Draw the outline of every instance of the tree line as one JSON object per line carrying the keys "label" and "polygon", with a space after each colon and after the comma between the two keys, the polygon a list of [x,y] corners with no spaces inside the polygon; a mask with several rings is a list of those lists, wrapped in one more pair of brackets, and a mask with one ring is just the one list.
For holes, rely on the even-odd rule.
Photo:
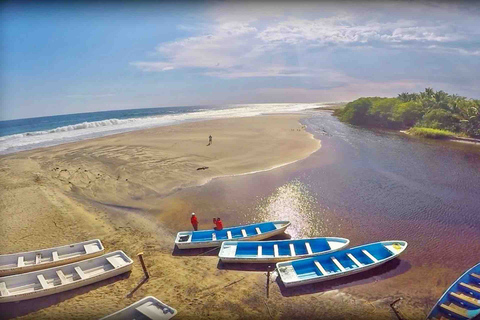
{"label": "tree line", "polygon": [[400,94],[395,98],[369,97],[363,97],[349,103],[342,109],[338,109],[333,113],[343,122],[359,125],[379,127],[395,129],[404,129],[414,127],[420,127],[445,130],[473,137],[480,137],[480,100],[470,99],[460,96],[454,94],[450,95],[443,91],[435,91],[431,88],[426,88],[424,92],[416,93],[411,93],[405,92]]}

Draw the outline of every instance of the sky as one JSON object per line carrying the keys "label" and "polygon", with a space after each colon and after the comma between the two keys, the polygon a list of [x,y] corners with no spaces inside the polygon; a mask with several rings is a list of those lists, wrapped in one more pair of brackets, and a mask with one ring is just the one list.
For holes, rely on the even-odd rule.
{"label": "sky", "polygon": [[480,2],[381,1],[293,2],[243,2],[239,1],[153,2],[132,1],[90,2],[14,2],[0,3],[0,120],[108,110],[169,106],[256,103],[349,101],[362,96],[394,96],[402,92],[418,92],[428,87],[476,99],[480,99]]}

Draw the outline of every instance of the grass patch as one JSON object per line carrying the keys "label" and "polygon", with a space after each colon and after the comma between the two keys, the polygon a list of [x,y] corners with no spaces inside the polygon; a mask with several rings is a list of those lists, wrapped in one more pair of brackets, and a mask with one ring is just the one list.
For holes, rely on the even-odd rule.
{"label": "grass patch", "polygon": [[444,139],[453,138],[455,135],[455,133],[450,131],[437,129],[421,127],[413,127],[406,131],[408,133],[413,135],[418,136],[435,139]]}

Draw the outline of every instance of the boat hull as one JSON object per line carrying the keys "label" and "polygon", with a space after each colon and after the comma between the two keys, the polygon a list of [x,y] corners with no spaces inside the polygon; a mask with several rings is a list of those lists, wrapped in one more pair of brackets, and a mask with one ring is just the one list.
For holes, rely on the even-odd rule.
{"label": "boat hull", "polygon": [[136,319],[142,315],[145,317],[146,316],[152,319],[167,320],[173,317],[177,314],[177,311],[173,308],[165,304],[161,301],[152,296],[148,296],[130,305],[125,308],[118,311],[105,317],[99,320],[131,320]]}
{"label": "boat hull", "polygon": [[[277,268],[279,276],[286,287],[293,287],[301,285],[317,283],[339,278],[355,274],[369,270],[379,266],[391,260],[397,258],[406,248],[408,244],[404,241],[381,241],[383,242],[374,243],[356,247],[314,257],[286,262],[277,263]],[[386,248],[375,257],[375,251],[372,256],[369,252],[366,254],[361,250],[373,249],[381,251],[380,249],[387,245],[391,248],[392,244],[399,244],[399,250]],[[373,259],[366,255],[371,255]]]}
{"label": "boat hull", "polygon": [[[0,277],[30,272],[34,271],[72,263],[96,257],[102,255],[104,252],[104,247],[99,239],[95,239],[65,246],[63,246],[27,252],[16,253],[14,254],[0,255]],[[42,261],[35,263],[35,256],[39,253]],[[56,252],[58,260],[53,258],[53,253]],[[21,263],[24,266],[19,266],[20,263],[19,258],[21,259]],[[61,256],[67,256],[64,258]]]}
{"label": "boat hull", "polygon": [[241,242],[233,241],[227,241],[223,242],[219,255],[220,260],[224,263],[274,263],[311,257],[334,252],[343,249],[349,244],[349,240],[344,238],[330,237],[323,237],[321,238],[312,238],[292,240],[256,241]]}
{"label": "boat hull", "polygon": [[[247,234],[247,237],[241,237],[229,239],[229,238],[213,240],[198,241],[192,240],[196,232],[209,233],[213,234],[217,234],[220,232],[213,230],[193,231],[189,231],[179,232],[175,240],[175,243],[179,249],[192,249],[197,248],[220,247],[223,242],[231,240],[240,241],[250,241],[261,240],[265,239],[284,233],[286,229],[290,226],[290,222],[286,221],[275,221],[271,222],[277,227],[273,230],[252,235]],[[222,229],[222,234],[225,234],[229,231],[235,229],[249,228],[254,227],[262,224],[253,224],[249,225],[227,228]],[[189,237],[189,240],[185,241],[180,241],[181,237]]]}
{"label": "boat hull", "polygon": [[[9,276],[0,278],[0,285],[2,288],[0,295],[0,303],[12,302],[26,300],[50,295],[78,288],[104,280],[111,278],[129,271],[132,269],[133,261],[122,251],[116,251],[102,256],[67,265],[41,270],[23,274]],[[88,275],[88,265],[94,266],[97,269],[103,265],[98,263],[106,263],[110,257],[119,258],[123,260],[122,264],[107,271],[97,274]],[[74,276],[68,276],[73,272],[69,272],[76,267],[83,269],[85,278],[74,280]],[[61,271],[67,281],[65,284],[59,279],[53,279],[54,275],[57,271]],[[40,276],[47,286],[39,289],[39,283],[34,280]],[[17,293],[21,287],[29,287],[30,291]],[[12,292],[7,292],[12,289]]]}

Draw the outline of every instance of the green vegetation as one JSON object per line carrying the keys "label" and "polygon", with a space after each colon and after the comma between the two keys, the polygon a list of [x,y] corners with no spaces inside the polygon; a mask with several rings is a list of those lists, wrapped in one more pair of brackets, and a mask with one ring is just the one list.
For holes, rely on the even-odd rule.
{"label": "green vegetation", "polygon": [[460,96],[447,94],[443,91],[436,91],[427,87],[424,92],[416,93],[400,93],[397,98],[363,97],[349,103],[342,109],[335,110],[334,115],[338,116],[341,121],[357,125],[370,126],[397,129],[403,129],[420,126],[422,135],[428,136],[443,135],[435,131],[422,131],[424,129],[437,129],[441,132],[446,130],[450,135],[462,135],[474,137],[480,137],[480,100],[469,99]]}
{"label": "green vegetation", "polygon": [[406,131],[408,132],[408,133],[413,135],[436,139],[443,139],[450,138],[455,136],[455,133],[450,131],[437,129],[428,128],[420,127],[413,127]]}

